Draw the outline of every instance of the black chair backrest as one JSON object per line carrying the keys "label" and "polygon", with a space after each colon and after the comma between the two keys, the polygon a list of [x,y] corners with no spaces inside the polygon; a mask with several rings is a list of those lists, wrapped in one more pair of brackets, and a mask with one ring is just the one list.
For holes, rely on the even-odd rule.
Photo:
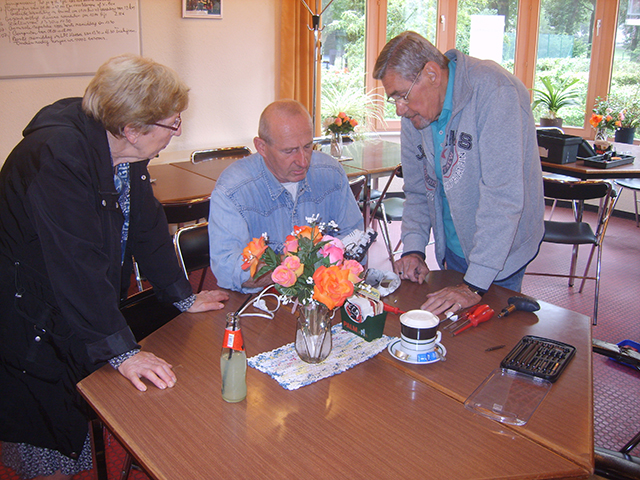
{"label": "black chair backrest", "polygon": [[569,182],[544,178],[544,197],[566,200],[586,200],[606,197],[612,188],[610,183],[602,181],[585,181]]}
{"label": "black chair backrest", "polygon": [[237,146],[235,147],[229,147],[217,148],[206,150],[201,150],[192,152],[191,157],[191,162],[195,164],[204,161],[233,157],[241,158],[251,154],[251,150],[245,146]]}
{"label": "black chair backrest", "polygon": [[175,236],[176,248],[187,273],[207,267],[210,263],[209,248],[208,221],[192,226],[185,227],[177,231]]}
{"label": "black chair backrest", "polygon": [[183,203],[167,204],[163,204],[163,208],[169,224],[178,224],[191,222],[200,220],[201,219],[208,219],[210,202],[208,197],[206,197]]}

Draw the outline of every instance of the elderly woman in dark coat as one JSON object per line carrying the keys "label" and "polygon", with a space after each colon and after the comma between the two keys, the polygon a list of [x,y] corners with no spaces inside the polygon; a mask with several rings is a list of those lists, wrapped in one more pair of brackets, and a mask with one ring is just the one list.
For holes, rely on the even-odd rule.
{"label": "elderly woman in dark coat", "polygon": [[24,131],[24,138],[13,150],[0,171],[0,392],[0,432],[4,463],[16,469],[24,478],[66,478],[92,466],[84,406],[75,389],[75,383],[107,361],[141,391],[147,390],[143,377],[160,389],[174,386],[176,378],[171,365],[149,352],[142,352],[118,307],[129,286],[133,255],[161,301],[172,303],[182,311],[195,312],[223,308],[226,292],[207,291],[194,295],[177,261],[162,207],[153,196],[146,164],[181,133],[181,113],[188,105],[188,90],[174,71],[140,56],[122,55],[106,62],[91,81],[83,98],[67,98],[41,109]]}

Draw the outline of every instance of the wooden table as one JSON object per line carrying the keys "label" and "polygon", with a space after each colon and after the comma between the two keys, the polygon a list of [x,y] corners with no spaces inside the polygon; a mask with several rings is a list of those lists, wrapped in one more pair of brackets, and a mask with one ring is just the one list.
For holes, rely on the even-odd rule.
{"label": "wooden table", "polygon": [[148,166],[148,170],[151,177],[153,187],[154,195],[161,204],[171,204],[186,203],[201,199],[208,199],[215,185],[215,180],[206,177],[175,166],[174,164],[155,164]]}
{"label": "wooden table", "polygon": [[[590,323],[587,317],[545,303],[537,314],[517,312],[502,320],[494,319],[455,337],[446,334],[442,341],[448,351],[447,361],[428,365],[409,365],[392,358],[387,351],[343,373],[293,391],[284,390],[274,379],[252,368],[247,368],[248,397],[239,404],[226,404],[221,398],[219,357],[226,312],[237,309],[246,296],[232,293],[225,311],[182,315],[142,341],[144,348],[172,362],[179,381],[174,388],[162,391],[152,387],[144,394],[134,389],[126,379],[108,365],[85,379],[77,387],[104,422],[154,479],[283,478],[363,479],[404,477],[409,478],[587,478],[593,467],[593,413]],[[538,334],[576,345],[576,355],[527,425],[519,428],[501,424],[466,410],[462,402],[483,381],[524,334]],[[249,357],[293,341],[296,322],[283,306],[274,319],[244,318],[242,326]],[[423,287],[406,282],[387,301],[401,308],[418,307],[427,292],[461,280],[456,272],[432,272]],[[484,299],[499,311],[513,292],[493,286]],[[389,313],[384,333],[399,336],[398,316]],[[486,353],[487,347],[505,343],[506,348]]]}
{"label": "wooden table", "polygon": [[611,179],[634,178],[640,178],[640,146],[616,143],[614,143],[614,148],[619,152],[627,152],[636,157],[633,163],[611,168],[605,169],[590,167],[584,165],[584,161],[580,160],[572,163],[564,164],[559,164],[542,161],[541,164],[544,171],[566,175],[578,178],[583,180],[596,179]]}

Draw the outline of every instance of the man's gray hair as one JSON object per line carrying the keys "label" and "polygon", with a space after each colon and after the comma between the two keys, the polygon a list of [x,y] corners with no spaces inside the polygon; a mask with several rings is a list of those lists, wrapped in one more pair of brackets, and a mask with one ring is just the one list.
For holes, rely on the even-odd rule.
{"label": "man's gray hair", "polygon": [[373,78],[380,80],[391,70],[395,72],[407,80],[413,80],[424,67],[426,63],[432,61],[438,64],[443,69],[447,67],[448,63],[447,57],[440,52],[433,44],[417,33],[412,31],[405,31],[392,39],[387,43],[378,56],[373,72]]}

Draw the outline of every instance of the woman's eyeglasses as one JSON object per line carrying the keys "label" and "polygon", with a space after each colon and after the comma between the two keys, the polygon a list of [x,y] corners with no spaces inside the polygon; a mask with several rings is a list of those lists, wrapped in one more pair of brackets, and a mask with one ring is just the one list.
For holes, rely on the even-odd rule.
{"label": "woman's eyeglasses", "polygon": [[164,128],[174,131],[178,131],[181,125],[181,118],[180,113],[172,125],[166,125],[159,123],[152,123],[152,125],[158,126]]}

